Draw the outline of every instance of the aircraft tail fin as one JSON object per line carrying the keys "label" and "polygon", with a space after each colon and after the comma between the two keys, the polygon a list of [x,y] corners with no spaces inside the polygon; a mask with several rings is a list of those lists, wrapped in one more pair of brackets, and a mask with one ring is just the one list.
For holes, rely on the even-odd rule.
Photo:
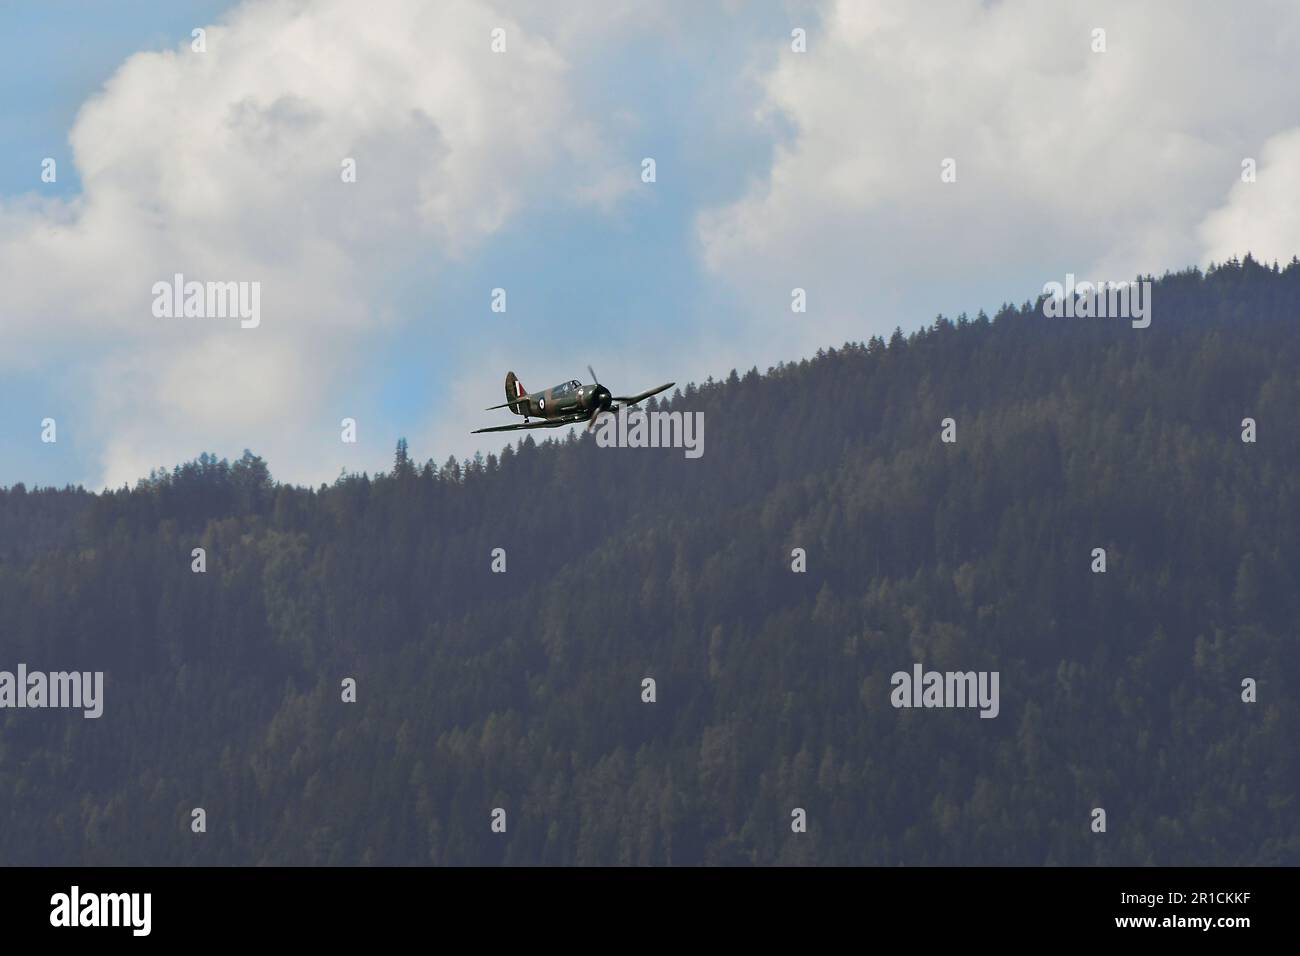
{"label": "aircraft tail fin", "polygon": [[526,390],[513,371],[509,371],[506,376],[505,383],[506,404],[515,414],[522,414],[518,399],[528,394]]}

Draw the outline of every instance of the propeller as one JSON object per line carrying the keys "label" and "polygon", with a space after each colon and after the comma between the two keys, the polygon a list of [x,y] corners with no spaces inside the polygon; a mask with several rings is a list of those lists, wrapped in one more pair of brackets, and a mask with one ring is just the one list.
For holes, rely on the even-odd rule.
{"label": "propeller", "polygon": [[612,396],[608,389],[602,385],[596,384],[592,391],[592,412],[587,425],[587,432],[593,428],[601,414],[609,411],[612,404]]}
{"label": "propeller", "polygon": [[591,378],[593,410],[588,422],[586,431],[590,431],[596,423],[601,413],[608,409],[612,401],[611,396],[607,389],[600,385],[598,378],[592,367],[589,363],[587,369]]}

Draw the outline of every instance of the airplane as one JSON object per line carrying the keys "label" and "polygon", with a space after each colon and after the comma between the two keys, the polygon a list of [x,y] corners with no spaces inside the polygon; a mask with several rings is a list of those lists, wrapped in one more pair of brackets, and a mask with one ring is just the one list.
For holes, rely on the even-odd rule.
{"label": "airplane", "polygon": [[[513,371],[507,373],[505,381],[506,402],[485,410],[509,408],[513,413],[524,417],[524,423],[478,429],[471,434],[536,428],[550,428],[587,421],[588,432],[595,425],[600,415],[607,412],[617,412],[622,405],[630,406],[673,387],[674,381],[631,396],[613,396],[607,388],[599,383],[593,369],[587,366],[593,384],[584,384],[575,379],[536,393],[528,393]],[[541,420],[529,422],[530,417]]]}

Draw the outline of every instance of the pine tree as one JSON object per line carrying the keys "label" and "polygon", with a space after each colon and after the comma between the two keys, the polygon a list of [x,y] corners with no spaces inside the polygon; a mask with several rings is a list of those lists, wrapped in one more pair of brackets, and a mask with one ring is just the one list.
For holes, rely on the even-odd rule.
{"label": "pine tree", "polygon": [[409,457],[407,440],[402,436],[397,442],[394,460],[393,477],[401,480],[415,476],[415,468]]}

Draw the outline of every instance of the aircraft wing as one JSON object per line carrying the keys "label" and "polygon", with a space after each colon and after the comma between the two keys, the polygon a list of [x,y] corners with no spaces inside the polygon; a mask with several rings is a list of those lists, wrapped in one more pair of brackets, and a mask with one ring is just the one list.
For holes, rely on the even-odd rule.
{"label": "aircraft wing", "polygon": [[673,387],[676,382],[671,382],[632,396],[614,396],[612,400],[618,402],[624,403],[628,405],[633,405],[647,398]]}
{"label": "aircraft wing", "polygon": [[540,428],[552,428],[586,421],[586,417],[568,417],[563,419],[553,420],[540,420],[533,422],[491,427],[474,430],[471,434]]}

